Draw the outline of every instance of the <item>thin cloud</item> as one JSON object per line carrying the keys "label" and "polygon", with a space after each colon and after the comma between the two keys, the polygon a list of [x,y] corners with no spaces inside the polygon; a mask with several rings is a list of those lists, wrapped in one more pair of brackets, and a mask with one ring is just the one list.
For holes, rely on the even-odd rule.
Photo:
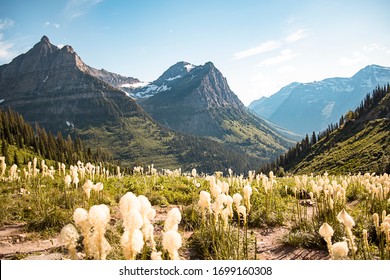
{"label": "thin cloud", "polygon": [[68,0],[68,1],[65,8],[65,12],[72,18],[76,18],[81,16],[85,14],[92,7],[98,4],[104,0]]}
{"label": "thin cloud", "polygon": [[266,59],[259,63],[257,66],[272,65],[279,64],[283,62],[288,61],[297,56],[297,54],[293,53],[291,49],[285,49],[280,52],[280,55]]}
{"label": "thin cloud", "polygon": [[287,36],[284,40],[288,43],[293,43],[302,39],[308,36],[307,30],[305,29],[301,29]]}
{"label": "thin cloud", "polygon": [[6,18],[4,19],[0,19],[0,30],[3,30],[9,28],[13,26],[15,22],[13,20]]}
{"label": "thin cloud", "polygon": [[[0,60],[1,62],[5,62],[9,60],[13,57],[13,54],[11,50],[14,46],[14,44],[8,41],[3,39],[3,33],[0,33]],[[0,31],[10,28],[14,25],[15,22],[10,19],[6,18],[4,19],[0,19]]]}
{"label": "thin cloud", "polygon": [[307,30],[305,29],[300,29],[293,33],[282,39],[276,40],[270,40],[259,45],[258,46],[241,51],[234,53],[234,60],[238,60],[257,55],[275,50],[285,45],[286,44],[290,44],[300,40],[308,36]]}
{"label": "thin cloud", "polygon": [[362,52],[356,51],[354,52],[353,52],[352,56],[347,57],[343,57],[339,59],[339,63],[343,66],[350,66],[357,65],[367,60],[366,56],[361,53]]}
{"label": "thin cloud", "polygon": [[234,55],[234,59],[237,60],[243,59],[249,57],[256,55],[274,50],[278,48],[282,45],[282,43],[277,41],[272,40],[261,44],[253,48],[252,48],[237,52]]}
{"label": "thin cloud", "polygon": [[45,22],[43,26],[46,28],[51,27],[55,27],[53,28],[58,29],[60,28],[60,24],[54,23],[52,23],[48,21],[46,22]]}

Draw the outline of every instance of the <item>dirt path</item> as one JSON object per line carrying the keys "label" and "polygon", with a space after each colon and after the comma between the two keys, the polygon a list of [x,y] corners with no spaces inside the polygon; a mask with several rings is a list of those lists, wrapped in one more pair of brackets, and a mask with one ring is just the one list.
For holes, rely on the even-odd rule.
{"label": "dirt path", "polygon": [[258,259],[269,260],[316,260],[329,259],[328,254],[326,251],[293,247],[288,245],[284,245],[282,241],[282,237],[289,231],[286,227],[276,227],[278,228],[264,229],[255,231],[257,239],[257,255]]}
{"label": "dirt path", "polygon": [[59,238],[55,238],[43,240],[30,239],[31,235],[25,232],[25,224],[16,224],[14,225],[7,225],[1,228],[0,229],[0,259],[50,259],[48,260],[57,259],[62,259],[62,254],[54,252],[59,250],[60,246],[58,239]]}

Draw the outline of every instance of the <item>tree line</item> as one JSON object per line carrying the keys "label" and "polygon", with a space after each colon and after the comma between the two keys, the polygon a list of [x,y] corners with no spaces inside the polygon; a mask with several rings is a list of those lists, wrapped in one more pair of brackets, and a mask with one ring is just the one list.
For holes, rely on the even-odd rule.
{"label": "tree line", "polygon": [[60,131],[55,135],[36,124],[34,128],[31,124],[27,123],[19,113],[9,108],[5,110],[0,109],[0,131],[1,153],[6,159],[7,164],[25,164],[32,160],[30,157],[20,160],[16,151],[12,153],[9,147],[11,144],[19,149],[25,149],[42,158],[68,164],[74,164],[79,160],[83,162],[104,162],[112,160],[111,155],[97,147],[94,152],[88,146],[88,149],[79,137],[74,137],[74,140],[69,134],[65,139]]}

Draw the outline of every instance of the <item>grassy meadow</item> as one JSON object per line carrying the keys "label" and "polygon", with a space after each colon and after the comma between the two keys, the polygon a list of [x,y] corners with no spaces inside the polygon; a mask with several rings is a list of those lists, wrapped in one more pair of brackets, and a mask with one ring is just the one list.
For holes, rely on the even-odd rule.
{"label": "grassy meadow", "polygon": [[[257,259],[258,229],[287,227],[288,231],[282,238],[284,245],[328,251],[329,259],[390,259],[390,179],[388,175],[364,174],[337,176],[325,174],[320,176],[304,175],[279,178],[272,174],[256,174],[253,170],[244,175],[237,175],[231,169],[227,175],[219,172],[209,175],[197,174],[195,169],[190,173],[184,173],[180,170],[157,170],[151,165],[145,168],[135,167],[131,174],[125,174],[118,168],[107,169],[102,165],[79,162],[72,166],[52,162],[53,166],[46,165],[45,161],[34,161],[25,166],[8,166],[1,157],[0,192],[0,226],[25,222],[26,230],[38,238],[60,236],[61,250],[68,258],[83,259]],[[166,213],[162,220],[155,217],[164,209]]]}

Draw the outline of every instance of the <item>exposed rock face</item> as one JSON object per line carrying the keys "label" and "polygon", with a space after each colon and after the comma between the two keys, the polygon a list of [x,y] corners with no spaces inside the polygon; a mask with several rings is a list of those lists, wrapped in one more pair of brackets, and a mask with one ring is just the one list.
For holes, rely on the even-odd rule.
{"label": "exposed rock face", "polygon": [[[123,92],[100,80],[99,71],[86,65],[70,46],[65,46],[61,49],[50,43],[49,39],[45,35],[30,51],[17,57],[10,63],[0,67],[0,98],[4,100],[0,105],[3,107],[10,106],[21,113],[28,122],[37,122],[51,131],[66,130],[71,126],[82,129],[90,125],[95,126],[108,121],[112,121],[122,115],[144,114],[143,110]],[[105,77],[113,76],[106,73]]]}
{"label": "exposed rock face", "polygon": [[[202,66],[196,66],[183,62],[179,62],[167,70],[158,80],[147,86],[149,98],[140,100],[140,104],[153,118],[169,128],[188,134],[212,137],[228,143],[238,144],[245,151],[263,158],[272,157],[281,152],[290,144],[289,140],[281,136],[268,124],[260,118],[249,112],[243,104],[229,87],[226,79],[218,69],[210,61]],[[156,93],[150,90],[152,86],[159,89]],[[183,71],[190,67],[189,71]]]}

